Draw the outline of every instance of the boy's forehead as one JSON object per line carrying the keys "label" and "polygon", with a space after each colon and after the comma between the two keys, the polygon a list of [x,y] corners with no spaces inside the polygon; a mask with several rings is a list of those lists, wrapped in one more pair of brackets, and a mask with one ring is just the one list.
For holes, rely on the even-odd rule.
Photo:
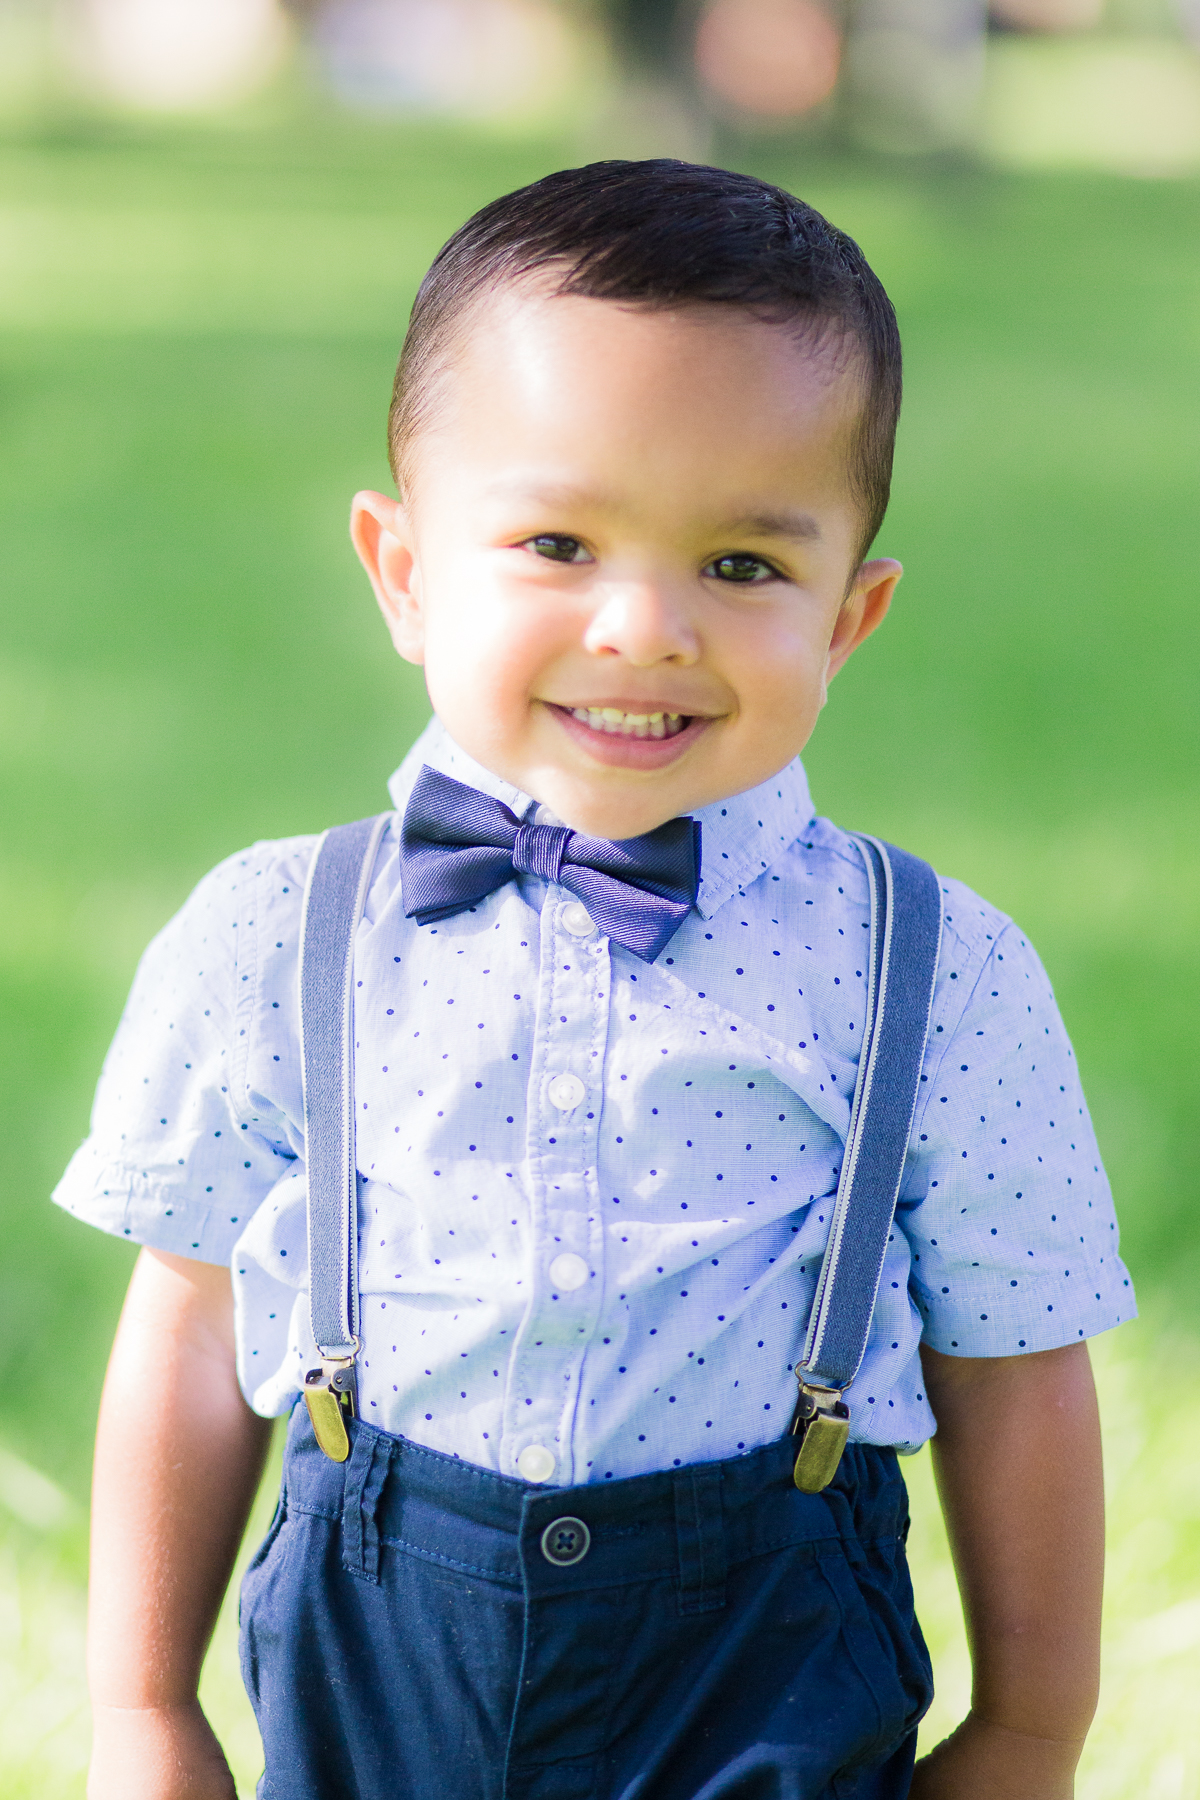
{"label": "boy's forehead", "polygon": [[512,279],[479,300],[461,320],[456,357],[469,369],[500,361],[526,381],[536,378],[539,367],[565,356],[576,359],[580,373],[614,358],[668,377],[675,370],[690,374],[697,360],[703,361],[710,385],[760,369],[811,391],[861,388],[861,359],[857,344],[829,321],[813,318],[769,319],[737,305],[712,303],[648,304],[560,291],[544,279]]}
{"label": "boy's forehead", "polygon": [[666,442],[684,454],[720,444],[726,464],[740,455],[762,465],[803,454],[844,468],[849,439],[864,404],[861,360],[854,345],[813,321],[770,322],[732,305],[650,306],[555,292],[545,284],[514,280],[476,305],[463,323],[442,390],[442,417],[456,440],[490,441],[520,462],[527,433],[548,446],[601,455],[605,444],[623,445],[637,461]]}

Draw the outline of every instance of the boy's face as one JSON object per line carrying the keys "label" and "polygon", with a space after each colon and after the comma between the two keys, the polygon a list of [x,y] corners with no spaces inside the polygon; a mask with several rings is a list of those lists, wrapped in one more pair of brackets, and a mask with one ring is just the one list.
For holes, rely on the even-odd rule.
{"label": "boy's face", "polygon": [[591,298],[546,296],[524,284],[505,289],[469,322],[418,442],[408,505],[367,493],[355,499],[352,532],[401,656],[424,665],[431,702],[453,739],[479,762],[540,801],[569,826],[599,837],[624,839],[751,787],[779,771],[806,743],[825,698],[825,683],[884,616],[901,568],[887,559],[852,568],[861,520],[849,489],[846,463],[861,396],[854,368],[787,330],[730,310],[645,311]]}

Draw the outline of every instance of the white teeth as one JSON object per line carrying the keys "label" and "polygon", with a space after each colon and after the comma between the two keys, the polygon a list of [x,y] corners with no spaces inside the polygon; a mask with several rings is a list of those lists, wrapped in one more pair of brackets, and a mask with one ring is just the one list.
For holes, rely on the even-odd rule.
{"label": "white teeth", "polygon": [[572,715],[593,730],[611,735],[618,735],[640,739],[661,739],[675,736],[686,727],[684,714],[657,712],[647,714],[626,712],[616,708],[576,707],[571,709]]}

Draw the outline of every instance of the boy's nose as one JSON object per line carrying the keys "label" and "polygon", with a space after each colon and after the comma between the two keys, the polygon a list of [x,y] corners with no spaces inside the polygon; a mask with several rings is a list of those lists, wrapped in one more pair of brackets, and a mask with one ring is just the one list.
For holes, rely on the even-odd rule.
{"label": "boy's nose", "polygon": [[686,666],[695,662],[700,654],[699,636],[685,602],[664,584],[645,581],[609,583],[584,635],[585,649],[598,656],[617,655],[634,665],[644,667],[667,661]]}

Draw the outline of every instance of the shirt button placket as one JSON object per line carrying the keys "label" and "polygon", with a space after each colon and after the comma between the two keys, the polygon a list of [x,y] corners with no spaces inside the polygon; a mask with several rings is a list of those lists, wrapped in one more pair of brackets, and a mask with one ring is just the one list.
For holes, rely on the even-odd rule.
{"label": "shirt button placket", "polygon": [[519,1333],[506,1422],[509,1467],[524,1478],[570,1484],[584,1474],[573,1430],[585,1356],[599,1323],[602,1288],[602,1242],[596,1163],[610,984],[608,950],[582,903],[565,897],[561,886],[549,886],[543,904],[539,1007],[530,1079],[527,1146],[533,1233],[530,1303]]}

